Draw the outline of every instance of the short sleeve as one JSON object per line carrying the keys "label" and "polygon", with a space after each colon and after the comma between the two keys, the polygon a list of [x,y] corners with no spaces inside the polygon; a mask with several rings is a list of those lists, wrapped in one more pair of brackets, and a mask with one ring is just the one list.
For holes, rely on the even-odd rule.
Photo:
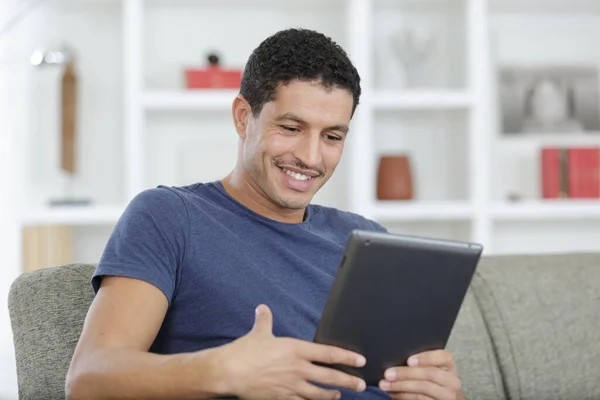
{"label": "short sleeve", "polygon": [[141,192],[129,203],[110,236],[92,278],[91,283],[95,293],[99,290],[103,276],[122,276],[143,280],[159,288],[166,296],[170,305],[177,286],[179,273],[184,258],[189,228],[189,220],[184,202],[176,192],[166,187],[158,187]]}
{"label": "short sleeve", "polygon": [[384,226],[377,222],[372,220],[366,220],[370,223],[371,227],[372,230],[380,232],[389,233],[387,228],[384,227]]}

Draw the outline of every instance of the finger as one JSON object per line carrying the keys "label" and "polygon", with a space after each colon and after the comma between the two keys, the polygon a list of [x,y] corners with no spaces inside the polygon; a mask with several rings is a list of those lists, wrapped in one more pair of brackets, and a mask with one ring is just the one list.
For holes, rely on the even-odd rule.
{"label": "finger", "polygon": [[307,364],[303,373],[303,379],[325,385],[346,388],[354,391],[361,392],[366,389],[366,384],[364,380],[341,371],[326,367],[318,366],[308,363]]}
{"label": "finger", "polygon": [[263,304],[261,304],[256,308],[255,313],[255,320],[254,325],[252,329],[253,332],[265,335],[272,335],[273,325],[273,317],[271,311],[269,307]]}
{"label": "finger", "polygon": [[437,367],[399,367],[386,371],[384,376],[386,381],[392,382],[409,381],[427,381],[457,392],[461,390],[462,382],[454,372],[444,370]]}
{"label": "finger", "polygon": [[315,400],[338,400],[341,398],[341,394],[339,391],[335,390],[326,389],[318,387],[303,380],[299,385],[297,389],[297,393],[302,399]]}
{"label": "finger", "polygon": [[406,381],[398,381],[394,382],[384,381],[380,382],[379,387],[384,391],[391,393],[410,393],[410,394],[426,396],[425,398],[432,398],[438,400],[456,400],[456,392],[448,388],[443,387],[431,381],[415,380],[410,380]]}
{"label": "finger", "polygon": [[455,369],[455,364],[454,359],[452,355],[449,351],[445,350],[434,350],[432,351],[424,352],[411,356],[408,360],[408,366],[438,367],[445,368],[451,370]]}
{"label": "finger", "polygon": [[300,356],[310,361],[326,364],[339,364],[357,367],[361,367],[366,364],[366,360],[364,356],[355,352],[338,347],[303,341],[299,341],[297,348]]}
{"label": "finger", "polygon": [[437,400],[425,395],[421,394],[409,393],[390,393],[390,395],[391,399],[398,400]]}

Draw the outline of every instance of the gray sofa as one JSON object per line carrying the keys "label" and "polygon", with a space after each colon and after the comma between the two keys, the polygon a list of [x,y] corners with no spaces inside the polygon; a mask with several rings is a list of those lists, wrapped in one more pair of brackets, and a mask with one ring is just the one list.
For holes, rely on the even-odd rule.
{"label": "gray sofa", "polygon": [[[455,355],[467,398],[487,400],[506,399],[600,399],[600,254],[562,254],[530,256],[491,256],[483,257],[455,325],[448,347]],[[93,296],[89,281],[94,265],[69,265],[46,269],[22,275],[13,283],[9,296],[9,308],[13,330],[20,399],[64,399],[64,378],[88,308]]]}

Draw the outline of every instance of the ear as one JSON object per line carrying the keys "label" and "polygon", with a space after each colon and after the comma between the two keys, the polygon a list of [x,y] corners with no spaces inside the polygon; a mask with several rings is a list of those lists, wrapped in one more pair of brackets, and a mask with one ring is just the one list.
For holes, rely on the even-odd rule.
{"label": "ear", "polygon": [[242,138],[246,138],[246,133],[248,125],[248,120],[251,116],[251,109],[249,104],[244,97],[239,93],[234,100],[232,107],[232,114],[235,127],[239,137]]}

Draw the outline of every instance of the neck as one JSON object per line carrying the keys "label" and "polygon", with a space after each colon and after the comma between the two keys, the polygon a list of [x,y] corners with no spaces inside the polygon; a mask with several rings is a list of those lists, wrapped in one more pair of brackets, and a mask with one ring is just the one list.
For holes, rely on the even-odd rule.
{"label": "neck", "polygon": [[247,173],[237,168],[220,181],[222,183],[227,193],[237,201],[257,214],[276,221],[286,223],[300,223],[304,220],[305,208],[301,209],[291,209],[282,207],[274,203],[262,189],[258,187]]}

